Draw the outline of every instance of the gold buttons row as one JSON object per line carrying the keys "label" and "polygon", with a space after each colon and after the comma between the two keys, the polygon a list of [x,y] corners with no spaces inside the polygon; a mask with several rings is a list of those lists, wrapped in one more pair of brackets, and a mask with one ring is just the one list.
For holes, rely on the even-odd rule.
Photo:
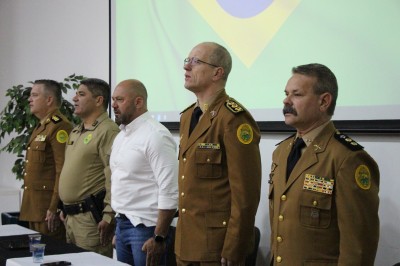
{"label": "gold buttons row", "polygon": [[[282,261],[282,257],[281,256],[277,256],[276,258],[276,262],[279,263],[283,262]],[[278,216],[278,221],[281,222],[284,220],[284,216],[282,214]],[[277,236],[276,240],[277,240],[278,243],[281,243],[283,240],[282,236]],[[281,197],[281,201],[285,201],[287,200],[287,196],[286,195],[282,195]]]}
{"label": "gold buttons row", "polygon": [[[45,185],[42,186],[43,189],[47,189],[47,186]],[[28,186],[24,186],[24,190],[27,190],[28,188]]]}

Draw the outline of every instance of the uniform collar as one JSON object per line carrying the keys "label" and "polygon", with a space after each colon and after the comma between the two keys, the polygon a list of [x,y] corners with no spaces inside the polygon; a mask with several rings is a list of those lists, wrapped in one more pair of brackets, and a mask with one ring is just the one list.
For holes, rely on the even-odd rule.
{"label": "uniform collar", "polygon": [[84,128],[84,124],[83,122],[73,131],[77,131],[82,132],[83,130],[87,131],[91,131],[95,130],[98,125],[103,121],[108,118],[108,116],[107,112],[103,112],[88,128]]}
{"label": "uniform collar", "polygon": [[[308,132],[302,136],[303,139],[307,146],[307,148],[322,131],[331,121],[329,120],[316,128]],[[297,133],[296,135],[296,139],[299,137]]]}

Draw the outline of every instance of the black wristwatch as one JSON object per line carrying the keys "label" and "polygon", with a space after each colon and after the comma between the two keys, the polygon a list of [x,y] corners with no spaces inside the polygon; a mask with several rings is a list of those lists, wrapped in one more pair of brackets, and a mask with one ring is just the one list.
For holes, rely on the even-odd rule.
{"label": "black wristwatch", "polygon": [[154,238],[155,242],[159,243],[163,243],[165,241],[165,237],[161,235],[156,235],[155,233]]}

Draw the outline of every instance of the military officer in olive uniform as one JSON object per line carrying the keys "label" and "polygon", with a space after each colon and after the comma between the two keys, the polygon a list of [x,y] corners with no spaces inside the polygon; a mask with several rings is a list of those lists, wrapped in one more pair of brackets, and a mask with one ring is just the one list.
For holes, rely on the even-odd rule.
{"label": "military officer in olive uniform", "polygon": [[107,113],[107,109],[110,98],[110,87],[104,80],[90,78],[82,81],[73,99],[75,109],[74,113],[82,119],[82,123],[73,129],[66,147],[64,166],[61,173],[59,187],[60,197],[63,202],[63,211],[62,215],[65,219],[67,241],[85,249],[93,251],[111,258],[113,251],[111,242],[114,232],[114,213],[111,207],[111,173],[109,163],[112,143],[119,130],[118,125],[110,119]]}
{"label": "military officer in olive uniform", "polygon": [[[374,265],[379,236],[378,197],[380,176],[378,166],[372,157],[356,142],[336,129],[331,120],[335,107],[338,91],[336,77],[327,67],[319,64],[309,64],[293,68],[293,74],[286,86],[283,112],[285,117],[285,123],[296,128],[297,133],[280,143],[273,154],[270,178],[269,207],[271,230],[271,265],[346,265],[350,266],[357,265],[367,266]],[[300,157],[296,163],[292,163],[292,155],[296,149],[300,151]],[[290,164],[296,164],[290,173]],[[304,143],[302,148],[298,148],[298,143]]]}
{"label": "military officer in olive uniform", "polygon": [[[201,43],[192,49],[184,64],[185,76],[185,87],[196,95],[197,102],[182,112],[180,124],[179,178],[179,217],[177,225],[175,244],[175,250],[178,265],[244,265],[246,255],[250,253],[254,245],[254,223],[260,197],[261,177],[261,164],[259,148],[260,134],[258,126],[248,111],[236,101],[228,96],[225,91],[225,85],[232,65],[231,56],[225,48],[215,43]],[[201,118],[196,126],[196,114]]]}
{"label": "military officer in olive uniform", "polygon": [[52,80],[38,80],[34,82],[30,95],[29,100],[30,111],[41,121],[34,130],[27,145],[24,180],[24,190],[19,219],[25,221],[29,221],[29,227],[34,230],[46,235],[51,235],[61,239],[65,239],[65,231],[64,227],[60,222],[57,212],[59,201],[58,186],[60,173],[64,162],[64,157],[65,145],[68,139],[68,135],[72,128],[72,124],[68,121],[66,117],[60,113],[59,109],[62,100],[60,83]]}

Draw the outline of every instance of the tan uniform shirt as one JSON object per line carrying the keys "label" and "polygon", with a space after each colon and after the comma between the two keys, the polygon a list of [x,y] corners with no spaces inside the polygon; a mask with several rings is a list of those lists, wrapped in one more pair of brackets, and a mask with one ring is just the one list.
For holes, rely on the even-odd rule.
{"label": "tan uniform shirt", "polygon": [[[73,204],[83,200],[92,194],[94,194],[104,188],[106,188],[106,195],[104,201],[105,207],[103,211],[107,213],[113,212],[110,205],[110,191],[111,185],[110,180],[111,174],[109,166],[109,160],[112,144],[115,137],[119,131],[117,124],[111,120],[105,112],[94,122],[90,128],[84,129],[82,124],[73,129],[66,147],[65,159],[64,166],[61,173],[59,185],[59,189],[60,197],[64,204]],[[107,215],[102,218],[110,223],[111,217]]]}
{"label": "tan uniform shirt", "polygon": [[182,113],[180,127],[179,174],[179,217],[177,227],[175,243],[175,253],[184,261],[220,261],[221,257],[236,261],[244,259],[252,249],[254,238],[254,223],[260,197],[261,175],[261,164],[259,148],[260,135],[259,128],[249,112],[228,96],[223,90],[209,106],[189,137],[188,135],[190,122],[194,104]]}
{"label": "tan uniform shirt", "polygon": [[59,177],[64,161],[64,157],[65,145],[68,139],[68,135],[72,129],[72,125],[65,116],[61,114],[59,110],[55,110],[49,114],[37,128],[33,132],[27,145],[24,179],[24,190],[19,219],[34,222],[44,222],[47,210],[55,213],[59,202],[58,187]]}
{"label": "tan uniform shirt", "polygon": [[379,185],[379,170],[375,161],[364,151],[360,145],[348,137],[338,132],[330,121],[312,141],[304,151],[286,182],[286,166],[288,157],[294,137],[289,138],[281,142],[273,154],[270,178],[269,207],[271,230],[271,255],[274,265],[339,265],[343,266],[364,265],[362,266],[374,265],[374,261],[379,237],[378,199]]}

